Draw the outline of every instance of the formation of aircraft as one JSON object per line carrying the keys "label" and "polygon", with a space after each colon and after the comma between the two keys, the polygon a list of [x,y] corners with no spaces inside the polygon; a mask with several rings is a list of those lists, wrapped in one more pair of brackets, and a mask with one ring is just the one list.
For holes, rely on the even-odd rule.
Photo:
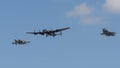
{"label": "formation of aircraft", "polygon": [[[46,37],[50,36],[54,36],[53,37],[57,35],[62,35],[62,31],[69,29],[71,28],[69,27],[65,27],[67,28],[64,28],[52,30],[43,29],[41,33],[41,31],[35,32],[36,31],[32,32],[26,32],[27,34],[31,34],[38,35],[38,34],[42,35],[46,35]],[[101,35],[110,36],[115,36],[116,33],[114,32],[108,31],[107,29],[103,28],[102,31]],[[16,45],[19,44],[20,45],[30,43],[30,41],[28,41],[17,39],[19,40],[15,39],[14,42],[11,43]]]}
{"label": "formation of aircraft", "polygon": [[[53,37],[57,35],[62,35],[62,31],[69,29],[70,29],[70,27],[66,27],[66,28],[57,29],[55,30],[51,30],[43,29],[41,33],[41,31],[37,32],[33,31],[35,32],[25,32],[28,34],[32,34],[37,35],[38,34],[42,35],[46,35],[46,37],[50,36],[54,36]],[[58,34],[58,32],[59,32],[59,33]]]}
{"label": "formation of aircraft", "polygon": [[101,33],[101,35],[110,36],[115,36],[116,33],[115,32],[111,32],[104,28],[103,29],[103,33]]}
{"label": "formation of aircraft", "polygon": [[11,43],[16,45],[19,44],[19,45],[24,44],[30,43],[30,41],[28,41],[17,39],[19,40],[15,39],[14,42]]}
{"label": "formation of aircraft", "polygon": [[[42,35],[46,35],[46,37],[50,36],[54,36],[53,37],[57,35],[62,35],[62,31],[69,29],[71,28],[69,27],[64,28],[60,29],[52,30],[43,29],[41,33],[41,31],[35,32],[36,31],[32,32],[25,32],[28,34],[32,34],[37,35],[38,34]],[[17,44],[21,45],[26,44],[31,42],[29,41],[22,40],[18,39],[16,39],[11,43],[17,45]],[[57,33],[60,32],[59,34]]]}

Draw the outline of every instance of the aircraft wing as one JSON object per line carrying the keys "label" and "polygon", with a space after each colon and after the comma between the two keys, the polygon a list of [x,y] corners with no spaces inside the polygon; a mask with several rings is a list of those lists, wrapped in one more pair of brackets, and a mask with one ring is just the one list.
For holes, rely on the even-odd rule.
{"label": "aircraft wing", "polygon": [[115,32],[111,32],[112,35],[113,33],[113,35],[117,33]]}
{"label": "aircraft wing", "polygon": [[39,34],[44,35],[44,33],[42,32],[25,32],[28,34],[35,34],[33,35]]}
{"label": "aircraft wing", "polygon": [[44,35],[46,33],[42,32],[38,32],[38,34]]}
{"label": "aircraft wing", "polygon": [[116,34],[116,32],[111,32],[114,34]]}
{"label": "aircraft wing", "polygon": [[65,28],[53,30],[53,32],[58,32],[63,31],[71,28],[69,27],[67,27]]}
{"label": "aircraft wing", "polygon": [[28,34],[39,34],[36,32],[25,32]]}

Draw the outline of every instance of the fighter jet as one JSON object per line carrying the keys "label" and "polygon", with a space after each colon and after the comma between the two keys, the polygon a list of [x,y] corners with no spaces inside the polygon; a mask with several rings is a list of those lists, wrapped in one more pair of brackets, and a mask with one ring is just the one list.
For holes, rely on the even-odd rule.
{"label": "fighter jet", "polygon": [[[41,31],[37,32],[33,31],[35,32],[25,32],[28,34],[32,34],[37,35],[38,34],[42,35],[46,35],[46,37],[51,36],[55,37],[57,35],[62,35],[62,31],[69,29],[71,28],[69,27],[64,28],[60,29],[52,30],[43,29],[41,33]],[[58,33],[59,32],[61,33]]]}
{"label": "fighter jet", "polygon": [[101,35],[110,36],[115,36],[116,33],[115,32],[111,32],[104,28],[103,29],[103,33],[101,33]]}
{"label": "fighter jet", "polygon": [[22,44],[26,44],[31,42],[29,41],[28,41],[17,39],[19,40],[15,39],[14,42],[11,43],[16,45],[19,44],[19,45]]}

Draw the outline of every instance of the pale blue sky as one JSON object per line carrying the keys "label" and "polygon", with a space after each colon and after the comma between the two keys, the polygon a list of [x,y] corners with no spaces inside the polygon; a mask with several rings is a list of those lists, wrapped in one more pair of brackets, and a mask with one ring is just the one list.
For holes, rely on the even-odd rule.
{"label": "pale blue sky", "polygon": [[[0,0],[0,38],[0,68],[120,68],[120,41],[119,43],[120,35],[119,24],[120,26],[119,20],[120,22],[120,14],[119,12],[115,12],[116,10],[119,11],[119,8],[113,9],[110,11],[114,10],[114,12],[109,12],[109,10],[107,11],[103,8],[107,1],[103,0]],[[64,31],[62,36],[56,36],[55,38],[51,37],[47,37],[39,35],[36,36],[32,35],[27,35],[26,32],[31,31],[37,30],[41,30],[45,28],[50,29],[54,29],[63,28],[66,27],[71,27],[71,29]],[[24,39],[30,41],[31,41],[31,43],[27,45],[23,46],[15,46],[10,43],[15,39]],[[86,9],[91,9],[90,13],[88,14],[83,15],[78,13],[73,9],[77,6],[81,7],[81,4],[85,4],[82,8],[87,7]],[[102,32],[102,28],[106,28],[111,31],[115,31],[117,33],[116,36],[112,37],[101,36],[100,33]],[[77,15],[70,16],[66,14],[70,12],[74,13]],[[82,11],[80,9],[76,10],[78,11]],[[118,7],[120,7],[119,4]],[[117,6],[113,7],[114,8]]]}

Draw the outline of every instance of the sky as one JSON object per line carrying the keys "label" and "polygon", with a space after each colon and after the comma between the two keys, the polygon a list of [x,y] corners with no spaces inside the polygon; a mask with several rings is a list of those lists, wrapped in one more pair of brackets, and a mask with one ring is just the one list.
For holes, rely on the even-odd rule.
{"label": "sky", "polygon": [[[120,0],[0,0],[0,53],[0,68],[120,68],[120,41],[119,43],[120,35],[119,24],[120,18]],[[25,33],[30,31],[30,32],[35,30],[38,31],[46,28],[47,29],[56,29],[63,28],[66,27],[71,27],[71,29],[64,31],[62,36],[51,37],[47,37],[39,35],[33,36],[35,35],[29,35]],[[108,37],[99,34],[102,32],[102,28],[106,28],[110,31],[116,32],[116,36]],[[25,40],[30,41],[30,43],[26,45],[15,45],[11,44],[14,40],[15,39],[21,39]]]}

